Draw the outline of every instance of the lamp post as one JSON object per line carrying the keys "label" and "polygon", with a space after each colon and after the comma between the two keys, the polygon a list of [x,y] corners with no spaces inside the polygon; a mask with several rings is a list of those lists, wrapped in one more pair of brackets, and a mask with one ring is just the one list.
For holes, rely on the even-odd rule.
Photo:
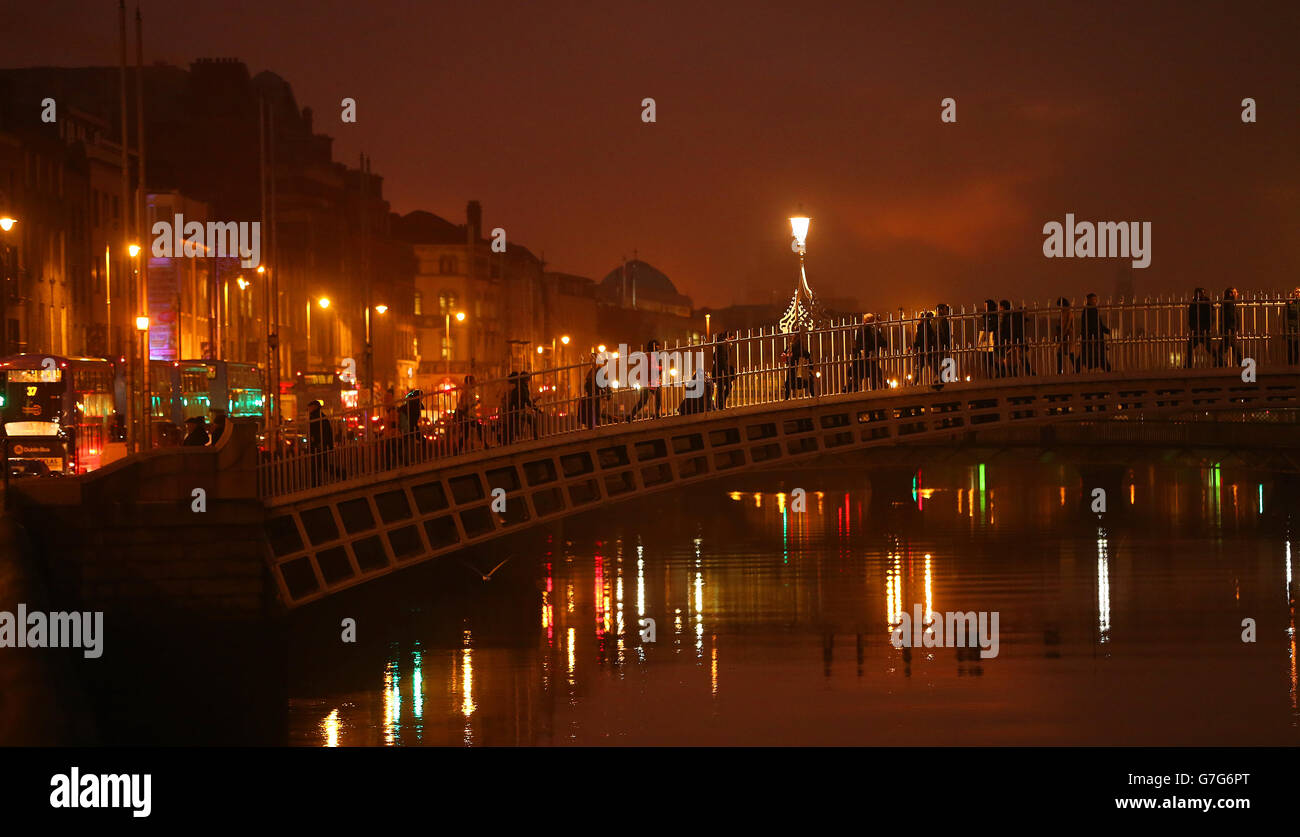
{"label": "lamp post", "polygon": [[[451,324],[452,313],[449,309],[446,314],[445,322],[445,326],[447,346],[447,353],[446,372],[449,377],[451,373],[452,347],[450,323]],[[463,323],[466,316],[464,311],[454,313],[454,317],[458,323]]]}
{"label": "lamp post", "polygon": [[803,216],[794,216],[789,219],[791,226],[794,239],[792,246],[792,250],[800,255],[800,263],[803,264],[803,257],[806,252],[806,240],[810,224],[810,218]]}
{"label": "lamp post", "polygon": [[[150,393],[146,382],[142,392],[142,425],[140,435],[140,442],[142,450],[151,450],[151,431],[152,409]],[[137,333],[140,337],[140,354],[142,369],[148,369],[148,346],[149,316],[137,316],[135,321]]]}
{"label": "lamp post", "polygon": [[561,346],[557,366],[563,370],[564,396],[566,399],[570,396],[571,390],[570,380],[569,379],[571,370],[566,369],[567,352],[565,348],[569,345],[571,338],[567,334],[561,336],[559,340]]}
{"label": "lamp post", "polygon": [[[0,356],[8,356],[9,340],[8,317],[7,315],[11,259],[10,254],[12,247],[7,241],[6,235],[6,244],[0,253],[4,257],[0,265],[0,321]],[[7,234],[11,231],[16,223],[15,219],[9,216],[0,216],[0,230]]]}
{"label": "lamp post", "polygon": [[[309,370],[311,365],[310,354],[311,330],[311,315],[312,301],[309,297],[306,307],[306,350],[305,365]],[[328,297],[323,297],[316,301],[322,310],[327,310],[330,306],[330,301]]]}
{"label": "lamp post", "polygon": [[267,365],[266,376],[265,420],[267,428],[273,431],[274,449],[279,450],[280,401],[280,366],[278,328],[278,313],[279,303],[272,280],[265,265],[258,265],[256,274],[263,279],[263,308],[265,320],[264,324],[267,335],[266,354]]}
{"label": "lamp post", "polygon": [[236,284],[239,290],[237,297],[237,305],[238,311],[235,321],[234,345],[238,347],[238,351],[232,353],[235,359],[243,362],[246,348],[244,345],[243,336],[244,327],[243,323],[244,315],[244,291],[248,288],[250,283],[241,275],[237,277]]}
{"label": "lamp post", "polygon": [[811,218],[801,215],[789,217],[793,238],[790,249],[799,255],[799,272],[791,302],[780,321],[780,330],[784,333],[796,332],[803,326],[816,322],[821,318],[820,306],[807,282],[805,266],[806,242]]}
{"label": "lamp post", "polygon": [[383,315],[389,308],[383,304],[372,306],[367,305],[365,312],[365,358],[368,392],[367,407],[373,408],[374,385],[373,350],[370,313],[372,309],[378,314]]}
{"label": "lamp post", "polygon": [[[146,312],[144,316],[136,316],[136,327],[142,336],[141,357],[131,363],[132,367],[139,361],[139,376],[131,382],[140,388],[142,402],[142,411],[132,420],[131,425],[134,429],[136,450],[147,450],[148,427],[150,423],[148,393],[147,368],[147,333],[148,329],[147,302],[139,292],[139,257],[141,249],[137,243],[129,243],[126,249],[131,262],[134,275],[131,285],[137,292],[137,304]],[[133,395],[130,401],[133,410],[136,401]]]}

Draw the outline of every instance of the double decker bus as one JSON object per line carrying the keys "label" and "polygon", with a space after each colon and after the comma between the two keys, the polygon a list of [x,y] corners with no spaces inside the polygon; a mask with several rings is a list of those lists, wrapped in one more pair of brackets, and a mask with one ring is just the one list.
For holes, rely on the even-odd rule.
{"label": "double decker bus", "polygon": [[293,404],[284,403],[282,407],[285,417],[304,417],[309,404],[315,400],[321,400],[327,415],[337,415],[344,411],[353,410],[359,403],[358,391],[355,385],[348,385],[337,371],[306,371],[298,374],[287,395],[292,395]]}
{"label": "double decker bus", "polygon": [[113,430],[115,410],[115,367],[107,360],[96,358],[76,358],[38,354],[21,354],[0,359],[0,376],[3,380],[0,411],[10,472],[22,475],[66,475],[86,473],[125,455],[125,444]]}
{"label": "double decker bus", "polygon": [[181,430],[187,419],[197,417],[207,418],[211,408],[224,409],[229,417],[262,420],[265,391],[260,370],[256,365],[218,360],[184,360],[175,362],[151,361],[151,384],[154,422],[167,428],[155,438],[177,437],[174,443],[179,443]]}

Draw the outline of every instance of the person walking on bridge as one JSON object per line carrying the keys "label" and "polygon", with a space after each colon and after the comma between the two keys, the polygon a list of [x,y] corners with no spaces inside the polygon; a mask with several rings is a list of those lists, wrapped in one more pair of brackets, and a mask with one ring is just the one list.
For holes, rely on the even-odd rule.
{"label": "person walking on bridge", "polygon": [[1228,353],[1232,353],[1235,359],[1233,365],[1239,365],[1241,360],[1241,352],[1237,339],[1237,334],[1239,326],[1239,315],[1237,310],[1238,290],[1234,287],[1230,287],[1225,290],[1220,308],[1220,328],[1222,335],[1222,340],[1218,352],[1218,365],[1223,366]]}
{"label": "person walking on bridge", "polygon": [[209,444],[210,440],[205,421],[201,416],[186,418],[185,423],[187,430],[187,434],[181,446],[205,446]]}
{"label": "person walking on bridge", "polygon": [[644,363],[641,368],[650,379],[641,383],[637,404],[625,420],[629,422],[634,420],[648,403],[653,401],[653,413],[655,418],[660,418],[662,409],[662,398],[661,387],[663,372],[659,340],[652,339],[646,343]]}
{"label": "person walking on bridge", "polygon": [[987,378],[1002,377],[1002,370],[1000,359],[1000,339],[997,302],[992,299],[985,299],[985,313],[981,316],[978,340],[982,359],[983,375]]}
{"label": "person walking on bridge", "polygon": [[1207,355],[1214,356],[1210,340],[1213,323],[1213,307],[1205,289],[1199,287],[1194,290],[1193,298],[1188,307],[1188,327],[1189,335],[1184,356],[1184,368],[1191,368],[1194,352],[1197,346],[1203,346]]}
{"label": "person walking on bridge", "polygon": [[731,346],[730,333],[726,331],[720,331],[713,348],[712,367],[712,376],[717,410],[725,409],[730,393],[735,372],[735,365],[731,356]]}
{"label": "person walking on bridge", "polygon": [[216,446],[227,432],[228,424],[228,418],[226,410],[219,407],[214,407],[210,409],[212,420],[209,446]]}
{"label": "person walking on bridge", "polygon": [[603,365],[594,354],[583,384],[583,394],[580,407],[582,424],[589,429],[608,423],[611,419],[604,407],[603,402],[609,392],[609,388],[600,386],[599,374]]}
{"label": "person walking on bridge", "polygon": [[1286,303],[1284,315],[1284,336],[1287,354],[1287,363],[1291,365],[1300,364],[1300,287],[1295,287],[1290,294],[1290,300]]}
{"label": "person walking on bridge", "polygon": [[939,336],[933,312],[926,310],[918,320],[912,346],[915,358],[913,383],[918,385],[922,383],[923,372],[929,369],[932,382],[937,388],[942,386],[939,376],[940,363]]}
{"label": "person walking on bridge", "polygon": [[882,387],[882,374],[879,362],[879,354],[885,348],[882,344],[883,336],[873,313],[867,313],[863,315],[861,326],[856,330],[852,350],[849,385],[846,390],[861,391],[867,388],[878,389]]}
{"label": "person walking on bridge", "polygon": [[477,436],[480,447],[486,449],[488,445],[484,432],[483,424],[479,417],[477,408],[479,397],[475,376],[466,374],[458,393],[457,403],[453,418],[457,452],[470,449],[473,436]]}
{"label": "person walking on bridge", "polygon": [[952,340],[950,315],[952,310],[947,303],[939,303],[936,307],[936,314],[935,319],[937,340],[938,362],[940,369],[940,380],[935,388],[942,388],[943,366],[945,362],[951,361],[952,375],[956,376],[956,359],[952,355]]}
{"label": "person walking on bridge", "polygon": [[502,413],[505,443],[508,444],[521,438],[524,425],[528,424],[534,439],[539,438],[537,416],[540,411],[532,400],[531,385],[531,376],[528,371],[510,373],[510,386],[506,393]]}
{"label": "person walking on bridge", "polygon": [[314,400],[308,406],[308,447],[310,459],[310,471],[313,485],[319,485],[323,477],[330,469],[326,460],[334,448],[333,428],[329,420],[323,413],[323,403],[319,400]]}
{"label": "person walking on bridge", "polygon": [[404,401],[399,409],[398,423],[401,441],[402,456],[404,461],[409,462],[423,456],[423,437],[421,431],[421,420],[423,412],[422,391],[414,388],[406,394]]}
{"label": "person walking on bridge", "polygon": [[788,368],[784,388],[784,399],[788,400],[792,394],[804,389],[811,395],[816,396],[812,362],[812,357],[805,344],[808,334],[802,327],[799,331],[794,333],[793,340],[789,347],[782,355]]}
{"label": "person walking on bridge", "polygon": [[1070,302],[1066,297],[1060,297],[1057,301],[1059,312],[1058,320],[1053,326],[1053,340],[1056,346],[1058,366],[1058,374],[1074,373],[1078,371],[1079,361],[1074,351],[1075,332],[1074,323]]}
{"label": "person walking on bridge", "polygon": [[1089,293],[1086,298],[1086,303],[1082,316],[1082,340],[1083,364],[1089,371],[1100,367],[1103,371],[1110,372],[1110,365],[1107,358],[1107,351],[1105,336],[1111,332],[1101,317],[1097,294]]}

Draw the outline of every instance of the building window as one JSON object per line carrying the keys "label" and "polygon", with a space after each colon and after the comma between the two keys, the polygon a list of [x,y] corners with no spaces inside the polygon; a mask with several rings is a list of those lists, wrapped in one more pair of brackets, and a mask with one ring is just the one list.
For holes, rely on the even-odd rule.
{"label": "building window", "polygon": [[444,289],[439,292],[439,314],[444,315],[455,312],[458,301],[457,295],[452,290]]}
{"label": "building window", "polygon": [[422,315],[422,293],[417,290],[414,294],[414,315],[418,316]]}
{"label": "building window", "polygon": [[457,259],[453,256],[442,256],[439,261],[440,269],[440,273],[445,274],[457,274]]}

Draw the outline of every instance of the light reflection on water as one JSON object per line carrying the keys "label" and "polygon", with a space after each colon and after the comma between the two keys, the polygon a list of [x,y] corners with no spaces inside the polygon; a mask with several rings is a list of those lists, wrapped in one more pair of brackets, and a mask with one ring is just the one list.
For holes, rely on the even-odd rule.
{"label": "light reflection on water", "polygon": [[[1292,542],[1297,516],[1295,491],[1214,465],[1200,471],[1141,465],[1110,480],[1108,513],[1097,514],[1091,480],[1062,465],[927,466],[909,474],[810,473],[801,479],[750,476],[744,488],[717,484],[616,506],[566,523],[561,533],[535,529],[508,542],[516,557],[491,583],[425,608],[418,585],[407,583],[386,607],[415,609],[428,619],[400,624],[386,642],[348,659],[328,684],[306,676],[290,685],[290,742],[303,745],[738,744],[1299,744]],[[894,648],[889,634],[916,605],[930,611],[999,611],[1000,655],[991,660],[946,647]],[[1246,618],[1257,620],[1257,642],[1241,641]],[[654,642],[646,641],[645,619],[655,620]]]}

